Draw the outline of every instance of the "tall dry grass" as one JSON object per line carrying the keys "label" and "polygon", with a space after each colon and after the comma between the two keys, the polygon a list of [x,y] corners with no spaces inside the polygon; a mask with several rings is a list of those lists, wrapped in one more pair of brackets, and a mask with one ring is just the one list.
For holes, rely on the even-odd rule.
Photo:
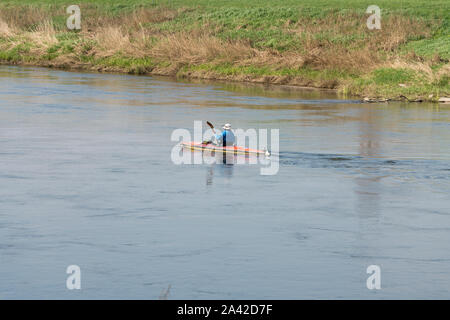
{"label": "tall dry grass", "polygon": [[[99,30],[109,26],[124,27],[131,29],[136,29],[144,25],[148,25],[154,23],[159,23],[173,19],[188,9],[182,8],[175,9],[161,6],[156,8],[146,7],[139,8],[131,12],[123,12],[117,15],[112,15],[107,12],[102,11],[102,9],[92,4],[86,3],[80,5],[82,16],[82,22],[83,28],[93,31]],[[50,6],[46,8],[19,4],[12,7],[2,7],[0,11],[0,19],[9,25],[25,31],[29,31],[39,25],[44,21],[49,20],[58,15],[65,16],[66,14],[64,6]]]}
{"label": "tall dry grass", "polygon": [[383,66],[384,67],[396,69],[407,69],[412,70],[424,77],[430,82],[435,82],[440,81],[444,77],[448,77],[450,74],[450,65],[448,64],[445,65],[436,72],[432,69],[432,61],[406,61],[398,58],[393,61],[384,63]]}
{"label": "tall dry grass", "polygon": [[102,28],[100,28],[94,33],[93,38],[98,44],[97,52],[99,56],[110,56],[119,52],[133,57],[140,58],[148,55],[151,44],[151,37],[145,29],[141,28],[137,30],[128,31],[121,27],[115,26],[109,26]]}
{"label": "tall dry grass", "polygon": [[52,13],[49,11],[42,8],[30,6],[23,6],[20,5],[12,7],[2,7],[0,11],[0,20],[6,22],[9,26],[13,26],[18,29],[25,31],[30,30],[38,25],[43,21],[50,20]]}
{"label": "tall dry grass", "polygon": [[15,32],[14,31],[8,24],[8,23],[4,21],[0,18],[0,36],[5,37],[9,37],[13,36]]}
{"label": "tall dry grass", "polygon": [[159,35],[159,40],[155,47],[150,50],[150,56],[183,64],[195,64],[209,62],[228,62],[240,65],[255,65],[260,66],[269,65],[276,68],[299,68],[306,65],[318,69],[339,69],[354,72],[368,71],[377,67],[385,61],[387,55],[396,56],[395,51],[411,37],[425,37],[430,35],[432,27],[420,20],[402,16],[388,16],[383,19],[383,30],[369,30],[366,25],[366,16],[356,13],[349,13],[340,15],[330,15],[322,19],[304,19],[294,24],[285,24],[286,31],[299,37],[303,50],[289,50],[281,52],[270,48],[256,49],[247,41],[225,41],[218,38],[216,29],[206,26],[202,29],[189,32],[183,32],[167,35]]}
{"label": "tall dry grass", "polygon": [[302,42],[304,49],[304,63],[316,67],[328,68],[337,66],[342,69],[355,71],[361,68],[369,69],[380,64],[387,54],[394,52],[399,46],[407,42],[410,37],[425,37],[430,35],[432,28],[420,20],[402,16],[387,16],[382,19],[382,30],[369,30],[366,26],[367,17],[356,13],[348,13],[340,15],[329,15],[323,19],[315,20],[308,19],[299,21],[296,25],[288,26],[290,31],[298,35]]}
{"label": "tall dry grass", "polygon": [[57,43],[56,32],[52,24],[49,20],[45,20],[37,25],[33,30],[24,32],[13,26],[12,27],[2,20],[0,20],[0,37],[4,37],[9,38],[7,42],[2,43],[1,48],[3,50],[10,50],[23,44],[27,44],[29,48],[29,54],[38,57],[45,53],[49,47]]}
{"label": "tall dry grass", "polygon": [[179,32],[181,33],[171,34],[161,39],[150,51],[153,57],[178,63],[194,64],[203,63],[211,61],[222,62],[234,62],[254,56],[256,51],[247,43],[240,41],[223,41],[218,38],[202,32]]}
{"label": "tall dry grass", "polygon": [[56,31],[53,24],[50,20],[45,20],[39,23],[32,31],[25,33],[25,37],[31,42],[35,44],[35,45],[39,47],[46,48],[57,43],[58,41],[56,37]]}
{"label": "tall dry grass", "polygon": [[0,36],[7,37],[18,36],[8,42],[9,50],[23,43],[33,44],[32,53],[37,55],[45,53],[47,48],[57,43],[58,41],[56,37],[57,32],[52,22],[51,15],[51,11],[45,10],[41,8],[30,6],[23,6],[19,5],[16,7],[3,7],[0,11]]}
{"label": "tall dry grass", "polygon": [[165,7],[149,8],[140,8],[130,13],[122,13],[116,16],[100,13],[97,8],[93,8],[88,5],[81,5],[81,9],[83,16],[83,26],[90,31],[97,31],[107,27],[125,27],[131,30],[136,30],[145,26],[148,28],[152,24],[171,20],[177,17],[178,15],[186,10],[182,8],[178,9],[174,9]]}

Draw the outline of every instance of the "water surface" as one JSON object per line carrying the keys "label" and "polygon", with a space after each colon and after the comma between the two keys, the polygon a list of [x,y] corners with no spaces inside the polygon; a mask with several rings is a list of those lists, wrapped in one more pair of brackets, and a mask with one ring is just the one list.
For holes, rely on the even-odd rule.
{"label": "water surface", "polygon": [[[178,82],[163,78],[65,72],[45,69],[1,66],[0,75],[0,299],[24,298],[105,299],[155,299],[171,284],[170,299],[203,299],[402,298],[450,298],[450,108],[433,104],[360,104],[352,100],[340,100],[332,93],[235,84]],[[171,132],[178,128],[193,129],[194,120],[209,120],[218,126],[229,121],[235,128],[280,129],[280,167],[277,175],[261,176],[259,165],[173,165],[169,154],[176,143],[170,140]],[[73,264],[80,265],[82,272],[82,290],[66,290],[66,267]],[[366,288],[366,267],[379,264],[382,271],[382,289],[371,291]]]}

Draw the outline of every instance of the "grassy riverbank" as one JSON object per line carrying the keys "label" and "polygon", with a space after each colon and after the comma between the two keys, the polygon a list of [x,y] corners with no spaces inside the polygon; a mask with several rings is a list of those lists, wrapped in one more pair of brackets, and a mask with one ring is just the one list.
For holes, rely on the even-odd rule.
{"label": "grassy riverbank", "polygon": [[375,1],[382,11],[381,30],[369,30],[366,25],[368,15],[364,12],[373,1],[355,0],[245,0],[149,0],[117,0],[77,1],[81,9],[82,29],[76,32],[67,30],[65,9],[71,4],[65,1],[33,0],[14,1],[4,0],[0,3],[0,63],[21,64],[88,70],[167,75],[182,77],[270,83],[337,89],[341,94],[378,98],[435,100],[450,95],[450,25],[449,18],[450,6],[446,0]]}

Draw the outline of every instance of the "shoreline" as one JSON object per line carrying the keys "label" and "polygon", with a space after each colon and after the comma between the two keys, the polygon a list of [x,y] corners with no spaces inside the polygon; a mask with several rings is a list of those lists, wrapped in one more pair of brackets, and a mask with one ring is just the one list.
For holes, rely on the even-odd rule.
{"label": "shoreline", "polygon": [[305,0],[300,3],[281,4],[272,0],[265,4],[252,0],[253,4],[242,5],[240,1],[232,0],[212,6],[199,0],[194,0],[189,4],[182,2],[169,4],[162,0],[157,3],[146,5],[134,2],[97,0],[80,4],[81,24],[75,29],[69,27],[64,5],[51,4],[49,0],[24,0],[23,4],[0,4],[0,64],[25,65],[70,70],[165,76],[181,79],[193,79],[332,90],[342,97],[352,97],[365,103],[394,101],[417,102],[439,102],[440,98],[450,99],[450,25],[446,22],[449,15],[443,12],[436,15],[436,6],[422,0],[414,0],[422,5],[411,12],[387,1],[383,3],[384,14],[381,28],[368,28],[366,8],[362,0],[356,0],[350,9],[344,2],[330,2],[326,9],[314,0]]}
{"label": "shoreline", "polygon": [[17,62],[13,63],[6,61],[0,60],[0,65],[9,66],[23,66],[45,68],[71,72],[86,72],[100,74],[104,73],[111,74],[127,75],[148,76],[158,76],[170,79],[185,79],[189,81],[207,81],[229,83],[250,84],[297,90],[306,90],[328,92],[335,93],[339,98],[357,101],[360,103],[381,103],[396,102],[419,103],[425,102],[432,103],[443,103],[433,99],[409,99],[405,96],[397,98],[381,97],[365,97],[361,95],[351,94],[343,94],[338,91],[340,89],[315,86],[311,86],[297,85],[288,83],[272,82],[266,79],[246,77],[248,79],[235,79],[227,77],[215,77],[207,76],[203,77],[198,75],[194,76],[183,74],[173,74],[169,71],[163,73],[159,68],[157,72],[149,71],[136,73],[118,68],[113,68],[106,66],[103,67],[90,64],[75,63],[74,65],[65,63],[61,64],[49,63],[39,63]]}

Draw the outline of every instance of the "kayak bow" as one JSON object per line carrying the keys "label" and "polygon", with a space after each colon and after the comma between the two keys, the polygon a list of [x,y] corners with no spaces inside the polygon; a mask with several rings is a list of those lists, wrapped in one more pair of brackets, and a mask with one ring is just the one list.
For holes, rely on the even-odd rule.
{"label": "kayak bow", "polygon": [[227,153],[225,154],[246,155],[268,156],[271,154],[266,150],[261,150],[246,148],[235,146],[222,147],[211,144],[206,144],[194,142],[181,142],[181,146],[186,149],[194,151],[201,151],[220,152]]}

